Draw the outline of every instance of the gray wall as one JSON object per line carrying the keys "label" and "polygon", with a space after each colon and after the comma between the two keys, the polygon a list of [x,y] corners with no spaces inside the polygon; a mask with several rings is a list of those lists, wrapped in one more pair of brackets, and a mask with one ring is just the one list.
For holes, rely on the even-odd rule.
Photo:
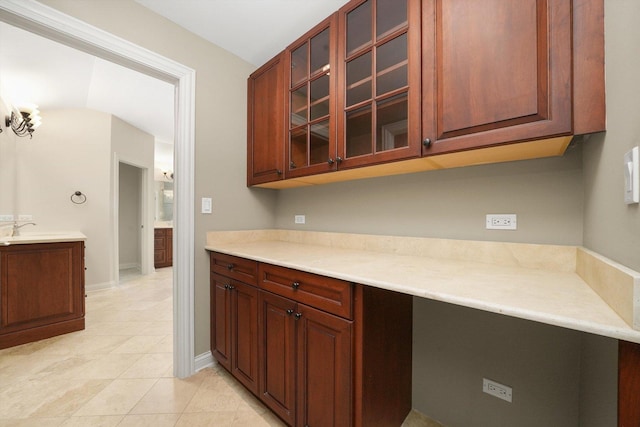
{"label": "gray wall", "polygon": [[584,245],[635,270],[640,271],[640,205],[625,205],[623,201],[623,154],[640,143],[640,71],[640,3],[636,0],[609,0],[605,2],[606,48],[607,133],[595,135],[584,145],[585,204],[584,215]]}
{"label": "gray wall", "polygon": [[[47,4],[196,69],[197,73],[196,138],[196,205],[202,196],[213,196],[213,215],[196,215],[196,355],[208,350],[208,275],[203,233],[211,229],[294,228],[293,214],[307,214],[307,224],[301,229],[506,241],[584,245],[640,271],[638,208],[622,205],[622,153],[639,143],[640,128],[639,29],[640,5],[636,0],[606,0],[608,133],[584,141],[561,158],[490,165],[279,191],[245,188],[245,106],[246,76],[255,68],[209,44],[129,0],[102,2],[82,2],[71,0],[43,0]],[[541,419],[548,425],[614,426],[615,422],[615,341],[417,299],[415,303],[414,407],[432,411],[430,396],[441,386],[456,397],[443,402],[438,413],[453,426],[504,426],[503,421]],[[478,393],[483,375],[514,386],[514,403],[506,406],[500,401]],[[519,230],[512,232],[489,232],[483,229],[485,213],[518,213]],[[454,383],[435,383],[442,361],[459,363],[462,370]],[[506,347],[505,353],[483,353],[483,343]],[[481,425],[473,420],[473,414],[494,414]],[[440,335],[431,324],[437,321],[446,332]],[[471,350],[466,341],[477,343]],[[445,333],[453,327],[458,334]]]}

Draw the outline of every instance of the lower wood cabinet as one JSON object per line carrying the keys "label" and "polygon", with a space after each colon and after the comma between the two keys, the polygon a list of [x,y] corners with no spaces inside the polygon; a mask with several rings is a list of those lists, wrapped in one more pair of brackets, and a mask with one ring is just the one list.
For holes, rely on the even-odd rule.
{"label": "lower wood cabinet", "polygon": [[84,241],[71,242],[23,244],[0,246],[0,349],[14,346],[84,329],[85,323],[84,319],[85,309]]}
{"label": "lower wood cabinet", "polygon": [[[291,426],[375,426],[400,426],[411,409],[412,296],[402,294],[281,267],[211,252],[211,351],[216,360],[287,424]],[[240,282],[230,276],[246,278],[246,282]]]}
{"label": "lower wood cabinet", "polygon": [[172,266],[173,245],[172,242],[173,228],[154,228],[154,267],[159,268]]}

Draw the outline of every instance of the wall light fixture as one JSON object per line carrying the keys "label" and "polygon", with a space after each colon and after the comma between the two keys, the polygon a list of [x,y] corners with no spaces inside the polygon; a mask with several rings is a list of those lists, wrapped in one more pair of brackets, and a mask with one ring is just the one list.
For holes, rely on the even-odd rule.
{"label": "wall light fixture", "polygon": [[41,125],[41,119],[37,107],[25,107],[18,109],[14,107],[11,112],[11,114],[5,117],[5,125],[11,128],[16,135],[20,137],[24,137],[28,135],[31,139],[33,132]]}

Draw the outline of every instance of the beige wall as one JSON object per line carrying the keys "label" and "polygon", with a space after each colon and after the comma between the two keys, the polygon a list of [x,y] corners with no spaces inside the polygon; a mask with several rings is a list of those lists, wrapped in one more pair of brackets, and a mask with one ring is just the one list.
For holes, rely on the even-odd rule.
{"label": "beige wall", "polygon": [[[111,115],[89,110],[65,110],[45,110],[41,112],[43,125],[34,132],[33,139],[10,137],[3,149],[14,152],[13,158],[0,155],[0,169],[14,170],[13,185],[2,184],[4,193],[11,193],[11,198],[0,207],[0,213],[31,214],[38,226],[23,228],[24,232],[68,231],[82,231],[87,237],[86,264],[86,285],[108,285],[111,281],[110,261],[113,257],[110,252],[112,237],[108,226],[111,222],[111,213],[108,208],[110,201],[110,141]],[[78,190],[85,194],[88,200],[83,204],[73,204],[69,197]]]}
{"label": "beige wall", "polygon": [[[224,50],[202,39],[130,0],[89,1],[69,0],[42,0],[43,3],[125,39],[192,68],[196,71],[195,188],[196,201],[195,238],[195,355],[202,354],[209,350],[209,286],[207,253],[204,249],[205,233],[210,230],[274,228],[275,192],[250,190],[246,188],[246,79],[255,67]],[[213,201],[213,214],[204,215],[199,213],[200,197],[211,197]]]}

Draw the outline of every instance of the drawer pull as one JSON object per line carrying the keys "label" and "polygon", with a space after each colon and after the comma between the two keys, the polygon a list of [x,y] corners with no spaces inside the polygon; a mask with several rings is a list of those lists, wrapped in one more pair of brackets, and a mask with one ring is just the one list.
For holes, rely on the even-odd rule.
{"label": "drawer pull", "polygon": [[228,264],[227,267],[228,270],[233,270],[234,266],[234,264],[232,263],[230,264]]}
{"label": "drawer pull", "polygon": [[235,289],[235,285],[234,287],[233,285],[229,284],[228,287],[229,290],[231,290]]}
{"label": "drawer pull", "polygon": [[302,313],[299,312],[295,314],[295,319],[298,320],[302,317]]}
{"label": "drawer pull", "polygon": [[286,311],[287,315],[292,315],[294,312],[294,310],[292,309],[287,309]]}
{"label": "drawer pull", "polygon": [[292,288],[295,290],[299,288],[300,284],[299,282],[295,282],[292,284]]}

